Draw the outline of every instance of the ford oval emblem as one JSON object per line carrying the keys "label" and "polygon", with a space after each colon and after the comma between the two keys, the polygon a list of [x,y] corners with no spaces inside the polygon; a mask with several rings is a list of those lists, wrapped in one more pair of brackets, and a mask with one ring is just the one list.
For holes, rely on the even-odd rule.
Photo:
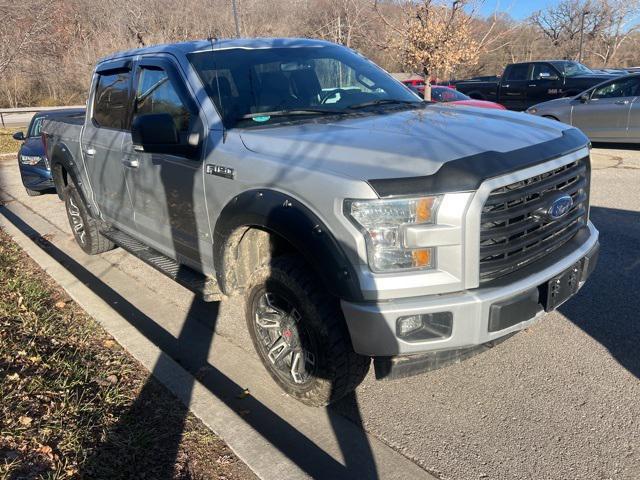
{"label": "ford oval emblem", "polygon": [[552,219],[558,219],[568,213],[573,205],[573,200],[571,196],[566,194],[556,198],[553,202],[552,202],[547,211],[548,216]]}

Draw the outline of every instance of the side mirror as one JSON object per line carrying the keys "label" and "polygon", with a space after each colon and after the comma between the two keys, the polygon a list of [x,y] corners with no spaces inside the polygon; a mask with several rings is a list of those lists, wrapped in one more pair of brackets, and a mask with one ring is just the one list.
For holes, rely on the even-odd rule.
{"label": "side mirror", "polygon": [[194,153],[197,147],[184,143],[180,143],[180,136],[173,119],[171,115],[167,113],[159,113],[157,114],[146,114],[137,116],[133,121],[132,126],[132,140],[134,147],[137,147],[147,153],[161,153],[187,156]]}
{"label": "side mirror", "polygon": [[588,103],[590,99],[590,95],[587,93],[580,95],[579,99],[581,103]]}
{"label": "side mirror", "polygon": [[17,131],[19,132],[15,132],[12,137],[16,140],[19,141],[24,141],[25,139],[24,133],[21,131]]}

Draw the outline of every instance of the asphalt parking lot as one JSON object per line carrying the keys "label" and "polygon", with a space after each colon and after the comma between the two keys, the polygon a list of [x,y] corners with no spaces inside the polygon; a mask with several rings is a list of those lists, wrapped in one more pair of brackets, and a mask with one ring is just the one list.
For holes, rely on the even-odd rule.
{"label": "asphalt parking lot", "polygon": [[[627,147],[595,148],[593,152],[591,217],[601,234],[601,254],[599,264],[589,283],[573,299],[529,329],[485,353],[460,364],[445,369],[401,380],[376,381],[371,373],[352,398],[332,408],[441,479],[640,479],[640,149]],[[63,206],[54,195],[28,198],[21,187],[14,158],[0,158],[0,199],[25,206],[30,211],[70,235]],[[187,311],[190,299],[170,281],[118,249],[103,255],[136,282],[131,289],[145,289]],[[220,305],[215,331],[254,356],[245,325],[241,300],[233,299]]]}

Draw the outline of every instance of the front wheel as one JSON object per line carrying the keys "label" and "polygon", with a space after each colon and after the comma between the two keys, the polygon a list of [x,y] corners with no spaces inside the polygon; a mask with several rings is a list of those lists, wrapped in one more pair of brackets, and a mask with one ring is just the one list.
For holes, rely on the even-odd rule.
{"label": "front wheel", "polygon": [[336,299],[323,290],[302,260],[296,257],[279,257],[272,260],[271,264],[262,267],[253,274],[247,297],[246,318],[250,334],[255,348],[267,371],[285,392],[305,404],[312,406],[323,406],[338,400],[354,390],[364,378],[370,365],[370,358],[359,355],[353,351],[345,322]]}

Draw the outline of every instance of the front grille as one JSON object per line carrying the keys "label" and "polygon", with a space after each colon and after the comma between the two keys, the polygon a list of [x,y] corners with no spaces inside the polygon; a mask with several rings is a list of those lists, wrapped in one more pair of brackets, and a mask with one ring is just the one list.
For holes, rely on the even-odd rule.
{"label": "front grille", "polygon": [[[482,210],[480,238],[480,281],[485,282],[510,273],[532,263],[558,248],[570,240],[587,221],[589,182],[589,156],[585,158],[544,173],[492,190]],[[544,216],[542,212],[548,205],[550,196],[556,192],[566,193],[572,197],[573,205],[567,214],[556,220]]]}

